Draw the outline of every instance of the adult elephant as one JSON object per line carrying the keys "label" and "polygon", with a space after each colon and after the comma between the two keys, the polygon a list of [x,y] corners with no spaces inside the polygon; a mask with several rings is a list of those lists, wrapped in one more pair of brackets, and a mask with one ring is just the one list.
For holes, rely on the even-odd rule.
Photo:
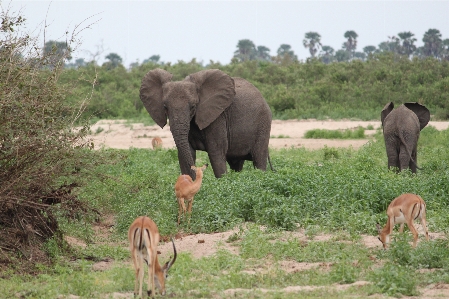
{"label": "adult elephant", "polygon": [[197,150],[207,151],[214,173],[217,178],[223,175],[227,170],[226,161],[232,170],[241,171],[245,160],[253,161],[255,167],[262,170],[266,170],[268,155],[268,148],[272,117],[270,108],[257,88],[247,81],[241,78],[233,78],[221,71],[216,69],[199,71],[188,76],[183,81],[171,81],[173,75],[163,69],[156,69],[147,73],[142,80],[140,91],[140,97],[145,107],[155,122],[162,128],[166,125],[168,116],[171,131],[178,150],[178,158],[182,174],[188,174],[195,180],[195,174],[190,167],[195,164]]}
{"label": "adult elephant", "polygon": [[417,165],[417,145],[420,132],[428,123],[430,119],[430,112],[425,106],[414,102],[406,103],[393,110],[394,104],[391,102],[386,104],[381,113],[381,118],[389,168],[394,167],[401,171],[405,169],[410,168],[413,173],[416,173]]}

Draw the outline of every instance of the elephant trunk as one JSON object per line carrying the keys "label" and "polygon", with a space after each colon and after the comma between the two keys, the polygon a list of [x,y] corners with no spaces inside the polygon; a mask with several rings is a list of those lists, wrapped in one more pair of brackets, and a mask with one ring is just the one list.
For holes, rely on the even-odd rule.
{"label": "elephant trunk", "polygon": [[196,177],[196,173],[191,168],[191,166],[195,165],[192,155],[189,142],[188,141],[189,125],[178,125],[174,126],[171,126],[170,129],[172,133],[178,152],[178,158],[181,171],[182,174],[187,174],[191,176],[194,181]]}

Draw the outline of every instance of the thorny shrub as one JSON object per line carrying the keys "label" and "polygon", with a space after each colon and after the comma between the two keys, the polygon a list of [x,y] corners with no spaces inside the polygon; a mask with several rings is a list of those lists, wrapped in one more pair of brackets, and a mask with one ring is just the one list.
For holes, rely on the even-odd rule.
{"label": "thorny shrub", "polygon": [[[25,19],[18,13],[3,9],[1,13],[0,43],[0,213],[0,264],[10,262],[15,256],[31,262],[42,262],[48,259],[42,244],[50,240],[55,240],[62,246],[63,240],[58,224],[58,215],[65,217],[79,217],[89,210],[88,206],[80,201],[72,194],[72,189],[78,186],[77,176],[84,172],[92,155],[89,142],[84,138],[88,130],[87,124],[81,129],[74,127],[74,123],[83,111],[84,103],[76,107],[67,107],[64,100],[71,88],[57,83],[63,68],[64,57],[48,54],[44,56],[36,38],[20,31]],[[68,43],[77,41],[73,37]]]}

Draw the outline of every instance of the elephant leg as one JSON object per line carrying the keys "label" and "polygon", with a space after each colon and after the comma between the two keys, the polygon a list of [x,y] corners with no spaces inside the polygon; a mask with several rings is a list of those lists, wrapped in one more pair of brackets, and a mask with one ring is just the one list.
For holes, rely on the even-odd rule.
{"label": "elephant leg", "polygon": [[208,153],[209,159],[216,178],[220,178],[224,174],[227,172],[226,157],[226,153],[228,149],[228,131],[226,125],[226,120],[223,114],[204,130],[206,149]]}
{"label": "elephant leg", "polygon": [[213,167],[214,174],[216,178],[220,178],[221,176],[227,172],[226,160],[224,156],[218,155],[211,155],[209,152],[209,159],[211,163],[212,169]]}
{"label": "elephant leg", "polygon": [[[406,148],[407,147],[403,144],[401,144],[400,149],[399,156],[400,170],[408,169],[411,162],[410,157],[410,155]],[[415,171],[416,173],[416,170]]]}
{"label": "elephant leg", "polygon": [[253,159],[253,163],[254,167],[261,170],[266,171],[267,164],[268,158],[268,145],[264,146],[255,146],[252,151],[251,155]]}
{"label": "elephant leg", "polygon": [[394,167],[397,173],[400,169],[399,157],[398,153],[394,152],[396,153],[387,153],[388,155],[388,168],[390,169]]}
{"label": "elephant leg", "polygon": [[[251,154],[254,167],[261,170],[265,171],[267,166],[269,152],[268,151],[269,143],[269,139],[271,128],[271,117],[270,121],[262,122],[260,123],[260,127],[258,128],[257,137],[254,145],[251,150]],[[262,119],[266,119],[264,116]]]}

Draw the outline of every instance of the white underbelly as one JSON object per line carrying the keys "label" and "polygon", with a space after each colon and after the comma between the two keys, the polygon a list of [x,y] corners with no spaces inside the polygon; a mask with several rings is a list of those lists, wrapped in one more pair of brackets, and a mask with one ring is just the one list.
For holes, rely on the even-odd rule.
{"label": "white underbelly", "polygon": [[405,217],[403,213],[401,213],[400,216],[395,217],[394,219],[396,224],[406,223],[406,221]]}

